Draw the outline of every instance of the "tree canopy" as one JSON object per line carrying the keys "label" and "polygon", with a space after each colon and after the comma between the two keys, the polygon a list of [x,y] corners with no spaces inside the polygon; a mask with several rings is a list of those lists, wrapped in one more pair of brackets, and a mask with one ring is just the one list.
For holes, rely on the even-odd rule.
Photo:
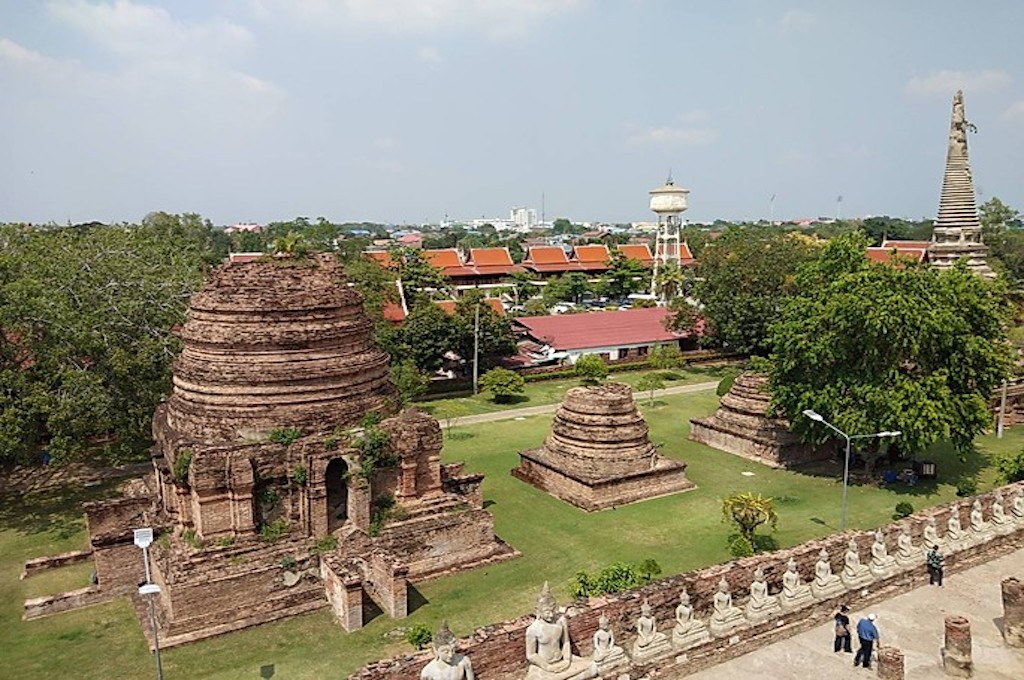
{"label": "tree canopy", "polygon": [[[920,452],[942,438],[965,451],[976,436],[992,423],[986,400],[1008,372],[1012,357],[1004,339],[1009,310],[1001,284],[988,282],[961,265],[945,271],[918,265],[900,267],[868,261],[863,255],[865,238],[851,234],[830,241],[818,261],[803,266],[798,281],[798,292],[787,301],[777,322],[771,326],[769,373],[774,407],[792,421],[793,429],[807,441],[823,442],[831,433],[799,413],[812,408],[849,435],[899,429],[899,446],[905,452]],[[864,442],[877,448],[881,441],[873,439]]]}

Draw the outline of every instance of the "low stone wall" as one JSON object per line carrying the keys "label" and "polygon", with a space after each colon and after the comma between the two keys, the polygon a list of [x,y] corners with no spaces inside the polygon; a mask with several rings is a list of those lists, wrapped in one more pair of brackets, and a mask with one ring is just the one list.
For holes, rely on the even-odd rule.
{"label": "low stone wall", "polygon": [[[583,657],[592,654],[592,638],[602,614],[607,616],[621,646],[628,650],[642,601],[648,600],[663,632],[671,633],[680,590],[688,589],[696,618],[708,620],[719,580],[725,578],[734,597],[734,605],[743,608],[755,569],[763,569],[772,594],[779,593],[786,564],[792,557],[805,583],[810,582],[820,550],[827,551],[834,574],[840,574],[849,540],[856,541],[863,564],[869,564],[874,532],[848,531],[777,552],[750,557],[663,579],[631,592],[595,599],[567,612],[573,643]],[[913,567],[901,567],[892,574],[826,600],[816,600],[801,609],[775,616],[758,625],[741,628],[731,634],[645,664],[635,664],[617,673],[632,672],[640,675],[654,671],[677,677],[695,672],[804,631],[829,620],[841,602],[859,609],[928,583],[923,560]],[[463,653],[470,657],[478,676],[499,680],[521,679],[527,668],[523,653],[525,629],[534,619],[530,615],[478,629],[459,645]],[[895,554],[896,540],[904,527],[909,528],[915,547],[922,547],[922,536],[928,520],[933,517],[942,537],[950,514],[957,511],[967,532],[970,508],[975,498],[981,501],[985,519],[989,521],[995,491],[919,512],[881,528],[890,554]],[[985,540],[962,546],[956,550],[944,549],[947,572],[959,571],[1024,547],[1024,520],[1016,521],[1010,533],[989,535]],[[429,651],[374,663],[349,677],[353,680],[400,680],[415,677],[430,658]],[[1024,489],[1024,482],[1002,487],[1008,513],[1010,500],[1017,489]]]}
{"label": "low stone wall", "polygon": [[113,599],[118,594],[105,591],[98,586],[88,586],[88,587],[27,600],[24,603],[22,620],[31,620],[79,608],[97,604]]}
{"label": "low stone wall", "polygon": [[60,554],[27,560],[20,578],[24,579],[46,570],[59,568],[87,561],[92,558],[92,550],[83,550],[81,551],[73,551]]}

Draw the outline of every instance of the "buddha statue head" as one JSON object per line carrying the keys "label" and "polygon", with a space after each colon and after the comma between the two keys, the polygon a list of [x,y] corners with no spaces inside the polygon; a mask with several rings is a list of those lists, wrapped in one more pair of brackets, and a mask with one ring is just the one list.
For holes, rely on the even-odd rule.
{"label": "buddha statue head", "polygon": [[445,619],[441,624],[434,636],[432,643],[435,657],[446,664],[452,664],[456,655],[456,640]]}
{"label": "buddha statue head", "polygon": [[602,614],[598,621],[599,629],[603,631],[607,631],[610,625],[610,621],[606,614]]}
{"label": "buddha statue head", "polygon": [[765,576],[762,566],[758,566],[754,573],[754,580],[758,582],[764,582]]}
{"label": "buddha statue head", "polygon": [[797,567],[795,559],[791,556],[787,564],[787,571],[793,573],[797,572]]}
{"label": "buddha statue head", "polygon": [[686,605],[690,605],[690,597],[686,588],[684,588],[680,593],[679,600],[680,598],[680,604]]}
{"label": "buddha statue head", "polygon": [[549,623],[555,622],[557,616],[557,603],[550,590],[548,582],[546,581],[538,598],[536,613],[539,618]]}
{"label": "buddha statue head", "polygon": [[641,606],[641,615],[646,618],[650,618],[652,613],[652,608],[647,599],[645,599]]}

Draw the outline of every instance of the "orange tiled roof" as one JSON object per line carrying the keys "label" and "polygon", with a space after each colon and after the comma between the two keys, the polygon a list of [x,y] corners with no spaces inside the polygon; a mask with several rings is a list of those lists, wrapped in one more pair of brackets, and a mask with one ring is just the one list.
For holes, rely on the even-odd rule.
{"label": "orange tiled roof", "polygon": [[649,246],[645,244],[624,244],[617,247],[619,251],[625,258],[637,260],[643,263],[653,263],[653,257]]}
{"label": "orange tiled roof", "polygon": [[544,265],[557,264],[569,264],[569,262],[564,249],[558,246],[536,246],[529,249],[523,261],[524,264]]}
{"label": "orange tiled roof", "polygon": [[385,250],[381,250],[379,251],[365,251],[365,255],[376,261],[380,265],[385,268],[392,268],[395,264],[391,257],[390,252]]}
{"label": "orange tiled roof", "polygon": [[[485,298],[483,301],[495,311],[498,315],[503,316],[505,313],[504,307],[500,299],[496,298]],[[457,302],[456,300],[441,300],[434,303],[448,314],[451,315],[455,313]]]}
{"label": "orange tiled roof", "polygon": [[931,243],[930,241],[919,241],[884,239],[880,247],[890,249],[895,248],[900,250],[907,249],[921,249],[926,250],[930,247]]}
{"label": "orange tiled roof", "polygon": [[918,248],[868,247],[866,254],[867,258],[874,262],[879,262],[889,264],[895,264],[899,266],[906,262],[920,262],[925,259],[926,249]]}
{"label": "orange tiled roof", "polygon": [[514,264],[507,248],[503,247],[494,247],[492,248],[474,248],[470,250],[470,261],[473,266],[495,266],[504,265],[511,266]]}
{"label": "orange tiled roof", "polygon": [[574,247],[574,256],[577,261],[581,263],[594,263],[607,264],[610,259],[610,255],[607,246],[596,244],[577,246]]}
{"label": "orange tiled roof", "polygon": [[457,250],[453,248],[451,249],[431,249],[423,250],[422,254],[431,265],[442,269],[450,267],[462,267],[463,263]]}

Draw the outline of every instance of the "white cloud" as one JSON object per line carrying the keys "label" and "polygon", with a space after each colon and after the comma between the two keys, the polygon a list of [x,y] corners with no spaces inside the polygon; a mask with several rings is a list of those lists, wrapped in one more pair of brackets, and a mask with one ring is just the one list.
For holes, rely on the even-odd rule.
{"label": "white cloud", "polygon": [[372,142],[375,147],[385,150],[394,150],[400,148],[401,144],[395,138],[388,136],[383,136],[375,139]]}
{"label": "white cloud", "polygon": [[444,58],[440,50],[434,47],[427,46],[419,49],[417,53],[417,58],[421,61],[433,65],[438,65],[444,63]]}
{"label": "white cloud", "polygon": [[811,30],[817,22],[815,16],[808,11],[794,8],[786,11],[782,18],[780,23],[785,30],[801,32],[806,32]]}
{"label": "white cloud", "polygon": [[1020,100],[1010,105],[1000,116],[1001,120],[1020,121],[1024,122],[1024,100]]}
{"label": "white cloud", "polygon": [[1012,82],[1011,76],[1004,71],[993,69],[972,71],[946,70],[934,71],[924,75],[912,77],[907,83],[905,87],[906,92],[919,95],[934,94],[947,94],[952,95],[956,90],[961,89],[967,92],[996,91],[1004,88]]}
{"label": "white cloud", "polygon": [[635,143],[689,146],[704,145],[709,144],[717,140],[718,136],[716,131],[705,128],[687,128],[663,126],[664,127],[649,128],[634,130],[628,136],[629,141]]}
{"label": "white cloud", "polygon": [[6,38],[0,38],[0,59],[12,62],[27,64],[32,63],[36,64],[45,62],[46,58],[39,53],[24,47]]}
{"label": "white cloud", "polygon": [[443,30],[474,30],[498,37],[521,33],[532,24],[554,15],[573,10],[585,4],[587,0],[314,0],[262,0],[256,5],[258,13],[265,13],[271,5],[280,12],[302,22],[317,25],[345,26],[355,23],[375,25],[393,32],[429,32]]}

